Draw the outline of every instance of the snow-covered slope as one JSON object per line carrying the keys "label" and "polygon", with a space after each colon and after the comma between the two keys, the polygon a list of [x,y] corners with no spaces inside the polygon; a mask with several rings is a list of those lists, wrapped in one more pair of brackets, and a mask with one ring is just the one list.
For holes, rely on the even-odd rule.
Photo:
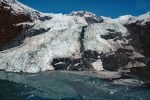
{"label": "snow-covered slope", "polygon": [[74,59],[81,58],[80,49],[80,43],[79,39],[80,37],[80,33],[82,29],[82,26],[88,25],[87,24],[83,18],[66,16],[67,15],[51,15],[53,18],[50,20],[48,20],[43,22],[39,22],[31,29],[34,30],[39,30],[42,28],[50,28],[50,30],[40,35],[34,36],[30,38],[25,39],[24,43],[21,45],[17,47],[4,51],[3,50],[0,54],[0,61],[1,69],[5,69],[7,71],[13,71],[17,72],[19,71],[35,73],[34,72],[49,70],[52,70],[53,68],[51,65],[52,62],[54,58],[70,58]]}
{"label": "snow-covered slope", "polygon": [[134,16],[130,15],[126,15],[122,16],[118,17],[120,18],[112,19],[112,21],[123,24],[127,24],[130,23],[130,22],[135,20],[136,18]]}
{"label": "snow-covered slope", "polygon": [[142,25],[145,25],[145,23],[150,22],[150,12],[148,12],[142,15],[138,16],[127,15],[121,16],[120,17],[115,19],[111,19],[111,21],[112,21],[123,24],[123,25],[127,24],[138,23]]}
{"label": "snow-covered slope", "polygon": [[[103,66],[106,70],[120,70],[124,67],[128,67],[129,63],[132,68],[132,64],[133,59],[135,63],[134,66],[138,67],[139,61],[136,61],[137,58],[146,59],[143,55],[143,52],[137,52],[144,49],[138,49],[132,44],[134,44],[132,36],[132,32],[127,29],[129,28],[123,25],[128,25],[132,23],[140,22],[139,24],[144,26],[148,22],[150,18],[150,14],[148,13],[144,15],[136,17],[128,15],[126,16],[122,16],[117,19],[113,19],[96,15],[85,11],[72,12],[72,13],[67,15],[59,14],[45,14],[32,9],[20,3],[15,0],[0,0],[1,5],[5,7],[3,4],[8,4],[12,9],[12,14],[18,14],[13,18],[15,18],[20,14],[27,14],[33,21],[25,21],[19,22],[15,25],[22,25],[23,27],[22,31],[16,36],[11,40],[6,43],[0,45],[1,50],[0,53],[0,68],[1,70],[17,72],[22,72],[35,73],[40,71],[53,70],[57,70],[61,69],[66,70],[99,70],[104,68],[98,68]],[[148,64],[142,61],[143,65],[147,65]],[[111,64],[111,65],[111,69],[108,65]],[[138,55],[142,55],[141,57],[137,56]]]}
{"label": "snow-covered slope", "polygon": [[35,10],[21,3],[16,1],[17,0],[1,0],[0,3],[1,5],[5,5],[7,6],[3,6],[7,9],[11,9],[11,13],[15,14],[22,13],[20,14],[25,14],[30,16],[30,18],[34,20],[34,19],[38,19],[38,11]]}
{"label": "snow-covered slope", "polygon": [[[107,53],[111,51],[113,51],[117,49],[115,46],[116,42],[113,39],[118,36],[119,37],[120,35],[123,36],[127,35],[127,31],[125,27],[121,26],[120,24],[107,22],[108,23],[98,23],[92,24],[87,27],[85,31],[84,44],[86,52],[88,50],[90,50],[95,51],[99,53],[99,54],[103,53]],[[114,34],[114,38],[113,36]]]}
{"label": "snow-covered slope", "polygon": [[84,11],[74,11],[72,12],[68,15],[73,16],[77,16],[85,18],[85,20],[86,20],[88,24],[96,23],[100,23],[104,21],[102,17],[98,16],[97,16],[94,14],[90,12]]}

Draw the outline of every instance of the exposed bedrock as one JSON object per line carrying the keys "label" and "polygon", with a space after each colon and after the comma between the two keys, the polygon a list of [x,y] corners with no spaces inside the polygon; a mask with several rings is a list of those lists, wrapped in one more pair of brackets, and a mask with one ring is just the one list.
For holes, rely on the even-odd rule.
{"label": "exposed bedrock", "polygon": [[150,57],[150,51],[149,53],[150,49],[150,22],[147,22],[143,25],[142,25],[137,22],[136,22],[134,23],[133,23],[125,25],[129,31],[131,33],[129,38],[133,39],[132,40],[131,43],[131,45],[133,45],[136,50],[141,53],[145,55],[143,56]]}
{"label": "exposed bedrock", "polygon": [[102,59],[104,68],[111,71],[116,71],[120,70],[121,71],[125,71],[130,72],[130,68],[137,67],[145,67],[148,63],[148,61],[145,57],[138,53],[133,51],[132,52],[130,51],[124,50],[124,48],[120,48],[122,49],[119,49],[115,52],[111,54],[106,54],[105,57],[104,55]]}
{"label": "exposed bedrock", "polygon": [[148,79],[149,79],[150,75],[149,72],[150,74],[150,22],[146,22],[143,24],[142,24],[144,20],[143,18],[143,21],[136,21],[135,23],[127,24],[125,25],[130,33],[130,36],[128,38],[132,39],[130,41],[130,46],[131,44],[134,48],[136,52],[140,53],[143,57],[137,58],[134,59],[138,62],[141,62],[136,64],[138,65],[136,67],[132,67],[130,70],[132,74],[138,75],[140,77],[144,77]]}
{"label": "exposed bedrock", "polygon": [[53,59],[52,65],[55,69],[56,70],[66,70],[81,71],[88,71],[88,70],[92,71],[93,70],[93,66],[85,59],[83,61],[82,57],[81,59],[77,59],[65,58],[60,58],[56,59]]}
{"label": "exposed bedrock", "polygon": [[[45,32],[49,30],[47,29],[48,30],[43,29],[37,30],[30,29],[32,28],[34,24],[33,21],[37,20],[42,21],[49,20],[52,18],[44,14],[44,16],[39,13],[39,12],[27,7],[24,5],[20,3],[15,0],[1,0],[0,3],[0,51],[4,50],[21,45],[25,38],[40,34]],[[24,24],[26,23],[31,23],[29,24]],[[26,35],[25,33],[26,31]]]}
{"label": "exposed bedrock", "polygon": [[16,25],[23,22],[31,21],[31,20],[30,16],[28,16],[22,13],[13,13],[13,11],[15,11],[11,6],[4,2],[0,2],[0,44],[6,43],[7,42],[13,39],[19,34],[21,34],[22,30],[23,30],[23,26],[21,25]]}

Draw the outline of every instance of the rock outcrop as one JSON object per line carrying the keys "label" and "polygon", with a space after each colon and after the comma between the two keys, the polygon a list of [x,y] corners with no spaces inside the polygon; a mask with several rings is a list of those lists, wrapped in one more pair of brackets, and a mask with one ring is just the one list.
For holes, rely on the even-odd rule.
{"label": "rock outcrop", "polygon": [[118,19],[114,19],[98,16],[94,14],[85,11],[73,12],[67,15],[59,14],[45,14],[32,9],[20,3],[15,0],[2,0],[0,3],[0,18],[3,20],[0,20],[0,69],[5,71],[22,72],[35,73],[40,71],[53,70],[73,70],[77,71],[88,70],[99,70],[117,71],[125,73],[134,73],[137,75],[143,75],[149,76],[150,54],[149,52],[150,48],[150,13],[147,13],[138,17],[130,16],[119,17]]}
{"label": "rock outcrop", "polygon": [[32,21],[30,17],[31,16],[29,16],[23,12],[18,13],[12,6],[11,3],[17,3],[16,1],[12,0],[8,1],[10,2],[6,1],[0,1],[0,20],[1,18],[0,23],[0,44],[6,43],[7,42],[13,39],[19,34],[21,34],[22,30],[23,30],[23,26],[21,25],[16,25],[23,22]]}

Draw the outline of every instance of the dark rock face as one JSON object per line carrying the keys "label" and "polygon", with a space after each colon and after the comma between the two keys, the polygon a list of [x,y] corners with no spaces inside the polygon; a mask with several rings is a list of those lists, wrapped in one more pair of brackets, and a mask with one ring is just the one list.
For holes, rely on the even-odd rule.
{"label": "dark rock face", "polygon": [[88,24],[97,23],[102,23],[103,21],[103,20],[99,18],[97,19],[96,19],[89,17],[85,17],[85,19]]}
{"label": "dark rock face", "polygon": [[67,70],[68,66],[72,63],[71,59],[67,58],[56,58],[58,59],[54,59],[52,63],[53,67],[54,65],[55,70]]}
{"label": "dark rock face", "polygon": [[141,45],[142,50],[143,48],[143,53],[146,57],[150,57],[150,51],[149,53],[150,49],[150,22],[146,23],[146,25],[142,26],[141,26],[140,30],[141,29],[140,39]]}
{"label": "dark rock face", "polygon": [[136,22],[137,23],[128,24],[130,25],[125,25],[131,34],[130,33],[130,38],[133,40],[130,42],[133,47],[139,52],[143,54],[145,55],[143,56],[150,57],[150,52],[149,54],[150,46],[150,22],[148,22],[144,25],[142,25]]}
{"label": "dark rock face", "polygon": [[[40,13],[37,11],[28,11],[28,9],[21,7],[18,13],[18,10],[12,7],[11,3],[17,5],[18,2],[15,0],[6,1],[8,0],[3,0],[1,1],[0,2],[0,34],[0,51],[12,48],[18,46],[22,44],[24,39],[27,37],[29,37],[41,34],[42,33],[46,32],[51,29],[44,30],[46,29],[34,30],[32,29],[33,25],[24,24],[24,25],[19,23],[29,22],[33,22],[33,20],[38,20],[42,21],[49,20],[52,18],[48,16],[40,16]],[[23,9],[24,11],[21,10]]]}
{"label": "dark rock face", "polygon": [[50,28],[46,29],[42,29],[42,28],[38,30],[34,30],[30,29],[27,31],[27,33],[26,37],[30,37],[41,34],[42,33],[46,32],[50,30]]}
{"label": "dark rock face", "polygon": [[[122,43],[123,48],[120,48],[115,52],[107,54],[105,54],[102,58],[103,65],[104,69],[111,71],[117,71],[119,70],[123,72],[125,71],[133,73],[136,75],[142,76],[149,77],[149,73],[148,75],[150,69],[149,65],[150,61],[149,59],[150,55],[149,50],[150,52],[150,23],[148,22],[144,25],[140,24],[142,23],[140,22],[137,21],[137,22],[129,24],[126,24],[125,26],[130,34],[129,36],[125,37],[124,38],[124,39],[129,41],[129,43],[123,45]],[[117,36],[111,35],[107,35],[109,36],[101,36],[102,38],[107,39],[112,39],[116,37]],[[111,33],[115,31],[112,30],[109,30]],[[121,37],[120,38],[121,40]]]}
{"label": "dark rock face", "polygon": [[[42,21],[50,20],[52,18],[48,16],[44,16],[42,17],[38,17],[39,20]],[[40,14],[39,13],[39,15],[40,15]]]}
{"label": "dark rock face", "polygon": [[127,37],[131,39],[130,44],[131,45],[134,47],[135,51],[136,51],[145,56],[146,57],[142,57],[136,58],[134,59],[138,62],[141,62],[145,64],[145,66],[138,66],[138,65],[135,67],[133,67],[130,69],[131,73],[139,76],[142,77],[142,76],[146,78],[150,77],[149,71],[150,69],[149,65],[150,63],[149,56],[150,58],[150,22],[148,22],[143,25],[142,26],[140,21],[139,23],[137,20],[137,22],[126,25],[125,26],[131,34],[129,35],[131,36]]}
{"label": "dark rock face", "polygon": [[99,59],[101,59],[100,55],[101,56],[103,55],[99,54],[95,51],[90,51],[90,50],[88,51],[84,51],[83,56],[83,57],[78,59],[66,58],[57,58],[53,59],[52,65],[55,69],[56,70],[64,70],[79,71],[92,71],[97,70],[93,67],[92,63]]}
{"label": "dark rock face", "polygon": [[92,62],[93,61],[94,61],[100,58],[97,57],[100,57],[100,53],[99,55],[96,51],[87,50],[89,51],[84,51],[84,58],[85,58]]}
{"label": "dark rock face", "polygon": [[77,71],[94,70],[91,64],[85,59],[84,60],[82,59],[78,59],[64,58],[56,58],[58,59],[54,59],[52,63],[52,64],[56,71],[57,70],[68,70]]}
{"label": "dark rock face", "polygon": [[120,68],[128,64],[128,60],[130,59],[127,59],[127,55],[125,54],[113,54],[109,55],[106,55],[108,56],[104,57],[103,61],[103,65],[104,69],[111,71],[116,71]]}
{"label": "dark rock face", "polygon": [[[142,41],[144,45],[144,42],[148,47],[148,43],[150,43],[150,22],[146,23],[146,24],[143,28],[144,32],[142,36],[143,37],[141,41]],[[144,33],[145,33],[145,34],[144,35]],[[149,46],[149,48],[150,48],[150,47]]]}
{"label": "dark rock face", "polygon": [[[84,17],[87,23],[89,24],[98,23],[102,23],[104,21],[103,18],[99,17],[101,16],[96,16],[95,14],[87,12],[88,11],[76,11],[78,12],[73,12],[69,15],[74,16]],[[88,16],[89,16],[89,17],[88,18]]]}
{"label": "dark rock face", "polygon": [[23,22],[31,21],[30,17],[26,15],[21,13],[19,14],[20,13],[16,14],[15,14],[11,12],[15,10],[12,8],[10,8],[12,7],[6,4],[8,3],[1,2],[0,7],[0,20],[1,18],[0,23],[0,44],[6,43],[7,42],[13,39],[19,34],[21,34],[22,29],[23,31],[23,26],[21,25],[16,25]]}
{"label": "dark rock face", "polygon": [[126,51],[128,50],[124,50],[124,48],[120,48],[122,49],[118,49],[115,53],[110,54],[106,54],[105,57],[104,55],[102,59],[103,63],[103,67],[107,70],[112,71],[116,71],[120,69],[122,71],[129,70],[130,72],[130,68],[137,67],[145,67],[146,63],[145,60],[146,62],[146,58],[144,57],[137,56],[135,55],[139,53],[137,53],[132,51],[132,53],[130,50]]}

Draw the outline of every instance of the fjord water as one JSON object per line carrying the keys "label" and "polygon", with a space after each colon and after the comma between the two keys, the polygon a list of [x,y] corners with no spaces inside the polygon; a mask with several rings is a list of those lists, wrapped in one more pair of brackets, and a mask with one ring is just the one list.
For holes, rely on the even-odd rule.
{"label": "fjord water", "polygon": [[2,71],[1,73],[0,71],[0,100],[150,100],[150,90],[147,88],[131,86],[121,86],[113,85],[111,81],[102,80],[98,78],[89,76],[84,76],[72,74],[61,72],[49,72],[34,74],[30,74],[22,75],[15,73],[7,73]]}

